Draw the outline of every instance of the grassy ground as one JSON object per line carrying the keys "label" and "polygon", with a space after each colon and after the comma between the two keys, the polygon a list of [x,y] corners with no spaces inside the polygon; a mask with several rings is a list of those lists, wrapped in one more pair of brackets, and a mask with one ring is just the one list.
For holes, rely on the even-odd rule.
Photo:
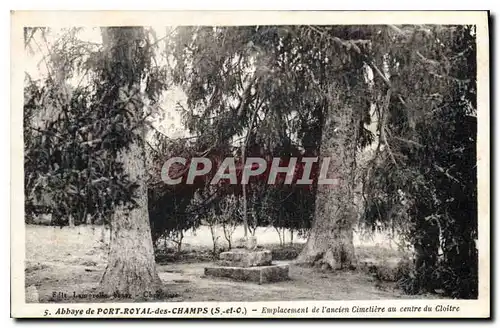
{"label": "grassy ground", "polygon": [[[203,273],[205,267],[211,264],[211,239],[201,230],[194,235],[186,236],[183,253],[175,259],[166,257],[157,257],[157,269],[168,293],[164,301],[257,301],[288,300],[354,300],[412,298],[394,287],[394,283],[382,283],[372,271],[360,270],[353,272],[324,272],[316,268],[299,267],[289,261],[299,251],[303,244],[282,247],[277,245],[278,239],[277,234],[258,233],[259,243],[273,250],[273,259],[290,263],[290,280],[266,285],[233,281],[221,278],[205,277]],[[99,226],[94,229],[82,226],[73,228],[59,228],[33,225],[26,228],[26,286],[35,286],[38,291],[40,302],[89,302],[89,300],[70,297],[66,299],[61,298],[62,293],[69,295],[93,292],[98,293],[98,285],[106,265],[107,235],[104,242],[101,242],[102,234]],[[396,261],[403,255],[399,252],[379,243],[361,243],[357,240],[356,244],[357,252],[362,263],[370,263],[374,261]],[[107,299],[102,301],[116,302],[121,300]]]}

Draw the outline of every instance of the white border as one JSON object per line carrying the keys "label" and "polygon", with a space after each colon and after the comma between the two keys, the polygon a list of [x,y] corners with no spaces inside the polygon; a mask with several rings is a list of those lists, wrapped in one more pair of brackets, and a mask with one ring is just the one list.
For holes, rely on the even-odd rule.
{"label": "white border", "polygon": [[[477,24],[478,61],[478,145],[479,243],[479,300],[437,301],[419,300],[350,301],[229,303],[233,306],[243,306],[249,309],[257,303],[258,307],[267,306],[314,306],[333,306],[341,304],[350,307],[354,305],[364,306],[390,304],[394,306],[417,304],[454,304],[462,308],[457,317],[484,317],[489,315],[490,224],[489,219],[489,175],[489,49],[487,13],[483,12],[272,12],[268,11],[240,12],[155,12],[149,11],[123,12],[16,12],[12,15],[11,66],[11,195],[15,195],[11,200],[11,259],[12,315],[16,317],[41,317],[45,309],[52,311],[63,304],[25,304],[24,299],[24,211],[23,189],[22,118],[23,62],[23,26],[93,26],[126,25],[206,25],[323,24],[470,24]],[[181,303],[134,303],[133,306],[161,307],[165,308],[195,306],[200,304],[183,302]],[[71,308],[125,307],[125,303],[111,304],[69,304]],[[212,303],[211,306],[227,306],[223,303]],[[427,313],[419,313],[417,317],[425,317]],[[438,313],[432,311],[431,316],[435,317]],[[399,316],[415,316],[400,313]],[[442,313],[448,318],[451,313]],[[362,317],[380,317],[375,315]],[[202,303],[204,307],[209,303]],[[316,314],[312,317],[321,317]]]}

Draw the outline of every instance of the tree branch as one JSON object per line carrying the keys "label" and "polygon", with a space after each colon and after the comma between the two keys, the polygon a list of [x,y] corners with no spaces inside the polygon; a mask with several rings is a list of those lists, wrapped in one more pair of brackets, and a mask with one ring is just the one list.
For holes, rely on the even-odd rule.
{"label": "tree branch", "polygon": [[357,53],[361,55],[362,54],[361,50],[358,45],[364,46],[369,45],[371,44],[371,40],[360,39],[358,40],[343,40],[337,37],[329,35],[326,33],[315,27],[311,25],[308,25],[309,28],[324,37],[330,39],[342,47],[347,48],[345,49],[350,50],[352,49]]}
{"label": "tree branch", "polygon": [[404,142],[415,145],[415,146],[419,147],[423,147],[423,145],[414,141],[394,136],[393,138],[398,140]]}
{"label": "tree branch", "polygon": [[[358,54],[362,56],[363,62],[367,65],[381,78],[388,88],[392,88],[392,85],[390,81],[382,72],[361,50],[357,44],[364,45],[371,44],[371,40],[343,40],[337,37],[331,36],[314,27],[309,25],[308,27],[312,30],[321,35],[333,41],[337,44],[343,47],[348,51],[353,50]],[[400,95],[397,95],[398,99],[404,106],[406,103]],[[395,26],[391,25],[389,26],[393,28],[397,28]]]}
{"label": "tree branch", "polygon": [[238,105],[237,110],[237,117],[238,119],[242,116],[243,112],[243,110],[246,106],[249,96],[250,98],[251,89],[257,78],[255,74],[245,89]]}

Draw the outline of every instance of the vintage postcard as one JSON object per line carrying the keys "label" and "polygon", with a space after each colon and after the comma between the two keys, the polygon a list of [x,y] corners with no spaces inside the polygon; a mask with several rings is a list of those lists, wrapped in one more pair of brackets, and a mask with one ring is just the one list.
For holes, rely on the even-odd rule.
{"label": "vintage postcard", "polygon": [[11,13],[11,120],[12,133],[11,158],[11,317],[21,318],[490,318],[490,196],[489,13],[485,11],[432,12],[238,11],[217,12],[105,11],[16,11]]}

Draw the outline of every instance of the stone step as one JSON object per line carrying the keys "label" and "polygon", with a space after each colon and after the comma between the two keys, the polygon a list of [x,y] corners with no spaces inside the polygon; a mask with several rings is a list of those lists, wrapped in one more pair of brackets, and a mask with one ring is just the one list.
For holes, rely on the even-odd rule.
{"label": "stone step", "polygon": [[225,266],[215,267],[205,267],[205,275],[208,276],[229,278],[234,280],[241,281],[256,282],[259,284],[289,280],[289,264],[279,264],[277,265],[250,267],[229,267]]}
{"label": "stone step", "polygon": [[270,250],[256,250],[238,249],[234,249],[229,251],[221,253],[219,257],[218,265],[222,266],[241,267],[246,267],[267,266],[271,265],[272,261],[272,254]]}

